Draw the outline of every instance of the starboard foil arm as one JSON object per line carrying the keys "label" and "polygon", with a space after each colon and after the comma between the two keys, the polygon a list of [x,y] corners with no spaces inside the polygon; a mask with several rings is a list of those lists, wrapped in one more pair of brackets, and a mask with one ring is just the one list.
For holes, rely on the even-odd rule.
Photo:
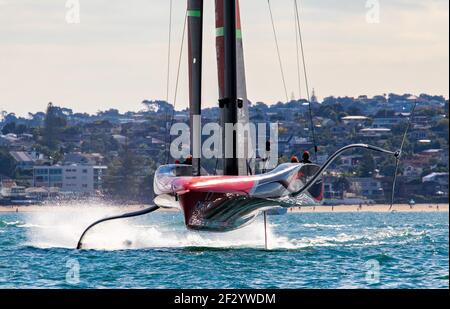
{"label": "starboard foil arm", "polygon": [[298,191],[291,194],[294,197],[298,196],[304,193],[308,190],[315,184],[319,177],[321,177],[331,164],[345,152],[349,150],[358,148],[392,155],[398,158],[402,152],[400,150],[395,152],[381,148],[376,146],[365,144],[351,144],[340,149],[333,154],[317,172],[312,178],[308,180],[306,184]]}
{"label": "starboard foil arm", "polygon": [[83,242],[82,244],[82,242],[87,232],[95,226],[101,223],[118,219],[122,219],[135,217],[151,213],[159,209],[161,207],[157,206],[154,206],[138,211],[110,217],[104,218],[97,221],[88,226],[82,234],[78,242],[77,247],[78,250],[82,249]]}

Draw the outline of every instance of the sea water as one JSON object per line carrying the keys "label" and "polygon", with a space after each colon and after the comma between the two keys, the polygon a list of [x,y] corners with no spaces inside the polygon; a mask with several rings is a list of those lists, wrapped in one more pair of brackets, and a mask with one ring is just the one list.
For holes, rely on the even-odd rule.
{"label": "sea water", "polygon": [[72,207],[56,211],[0,214],[0,288],[445,288],[449,288],[449,216],[447,212],[415,213],[291,213],[281,216],[268,216],[268,250],[264,246],[264,225],[261,217],[247,228],[223,234],[186,231],[181,213],[159,212],[143,217],[106,223],[95,228],[87,235],[85,243],[86,250],[78,251],[74,249],[80,235],[85,227],[95,220],[120,211],[109,208],[86,208]]}

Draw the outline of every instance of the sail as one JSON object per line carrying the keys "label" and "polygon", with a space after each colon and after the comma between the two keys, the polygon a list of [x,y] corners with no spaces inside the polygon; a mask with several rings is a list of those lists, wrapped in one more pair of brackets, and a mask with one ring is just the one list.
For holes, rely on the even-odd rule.
{"label": "sail", "polygon": [[200,167],[201,151],[201,111],[202,89],[202,56],[203,24],[203,0],[188,0],[188,9],[187,13],[188,23],[188,41],[189,73],[189,91],[190,113],[191,145],[191,154],[193,157],[192,166],[193,164],[193,176],[200,176],[201,166]]}
{"label": "sail", "polygon": [[[247,95],[244,56],[241,24],[239,0],[236,0],[236,54],[237,76],[237,97],[243,101],[243,107],[238,109],[237,122],[246,126],[249,122],[249,103]],[[223,99],[226,95],[225,90],[225,45],[224,22],[224,2],[229,0],[215,0],[216,12],[216,44],[219,90],[219,97]],[[239,134],[236,142],[239,148],[244,150],[244,158],[238,159],[238,165],[239,175],[247,175],[254,171],[254,165],[253,154],[248,151],[251,147],[252,140],[251,135]],[[223,126],[224,121],[222,117],[221,121]]]}

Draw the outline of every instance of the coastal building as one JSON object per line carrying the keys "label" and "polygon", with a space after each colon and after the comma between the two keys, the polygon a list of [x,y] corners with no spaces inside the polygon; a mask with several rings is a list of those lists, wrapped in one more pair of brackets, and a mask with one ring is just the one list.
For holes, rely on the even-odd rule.
{"label": "coastal building", "polygon": [[0,146],[3,147],[10,147],[19,143],[19,140],[15,134],[11,134],[1,135],[0,133]]}
{"label": "coastal building", "polygon": [[405,160],[403,164],[404,167],[403,172],[403,176],[404,176],[411,179],[412,178],[418,178],[422,175],[424,168],[422,163],[412,160]]}
{"label": "coastal building", "polygon": [[392,134],[391,129],[385,128],[363,128],[365,129],[361,129],[358,134],[363,137],[368,138],[388,138],[392,136]]}
{"label": "coastal building", "polygon": [[407,117],[397,116],[393,116],[391,117],[380,117],[374,118],[372,126],[374,128],[387,128],[392,129],[393,127],[398,125],[404,122],[408,119]]}
{"label": "coastal building", "polygon": [[384,191],[383,186],[381,181],[377,179],[368,177],[367,178],[353,177],[349,179],[350,183],[351,191],[361,196],[376,200],[379,199],[384,199]]}
{"label": "coastal building", "polygon": [[108,168],[104,166],[84,165],[79,165],[73,164],[71,165],[39,166],[35,166],[33,170],[33,179],[34,187],[59,188],[61,192],[67,193],[88,194],[92,194],[102,190],[104,172]]}
{"label": "coastal building", "polygon": [[21,199],[26,197],[25,187],[21,186],[18,186],[15,181],[10,179],[11,180],[2,180],[0,184],[0,198],[7,199]]}
{"label": "coastal building", "polygon": [[327,199],[342,199],[344,195],[344,191],[342,187],[343,186],[339,187],[339,179],[338,177],[330,176],[325,176],[324,179],[324,197]]}
{"label": "coastal building", "polygon": [[423,183],[425,192],[428,196],[434,196],[447,197],[448,200],[449,192],[449,172],[443,173],[438,173],[434,172],[422,178]]}
{"label": "coastal building", "polygon": [[366,124],[369,120],[370,122],[370,118],[365,116],[345,116],[347,117],[342,117],[341,120],[347,125],[360,126]]}
{"label": "coastal building", "polygon": [[47,188],[41,187],[35,188],[37,187],[33,187],[25,189],[26,195],[29,199],[36,201],[41,201],[50,198],[54,198],[58,197],[60,193],[59,188],[51,187],[53,188]]}
{"label": "coastal building", "polygon": [[352,170],[358,166],[363,158],[363,156],[358,154],[354,154],[356,155],[351,155],[341,156],[341,161],[340,166],[345,168],[352,169]]}
{"label": "coastal building", "polygon": [[34,164],[35,160],[31,154],[26,152],[20,151],[11,151],[10,153],[11,157],[15,160],[16,166],[16,168],[23,169],[32,169],[32,168]]}
{"label": "coastal building", "polygon": [[69,153],[64,156],[63,166],[64,165],[70,165],[74,164],[79,165],[101,165],[103,162],[104,158],[101,154],[97,153]]}
{"label": "coastal building", "polygon": [[432,173],[422,178],[423,183],[428,182],[435,182],[441,185],[447,185],[448,187],[449,179],[449,173]]}

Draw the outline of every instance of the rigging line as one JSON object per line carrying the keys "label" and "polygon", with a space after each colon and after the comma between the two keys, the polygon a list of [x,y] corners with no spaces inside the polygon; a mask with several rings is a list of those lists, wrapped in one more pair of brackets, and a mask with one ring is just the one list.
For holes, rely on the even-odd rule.
{"label": "rigging line", "polygon": [[[181,68],[182,59],[184,47],[185,35],[186,33],[187,17],[188,10],[186,9],[182,34],[182,38],[178,62],[176,81],[175,87],[175,91],[173,105],[173,109],[171,117],[170,126],[171,128],[174,122],[175,115],[175,111],[177,100],[178,91],[179,85],[179,80]],[[171,151],[167,151],[167,147],[166,150],[166,165],[169,161],[169,152]],[[169,143],[170,145],[172,141],[172,137],[169,132],[168,136],[169,138]]]}
{"label": "rigging line", "polygon": [[284,88],[286,98],[286,102],[289,102],[288,94],[287,89],[284,72],[282,62],[277,35],[274,21],[270,0],[267,0],[269,10],[274,37],[277,51],[279,64],[282,77],[282,80]]}
{"label": "rigging line", "polygon": [[[171,48],[172,26],[173,4],[173,0],[170,0],[169,7],[169,16],[168,37],[168,46],[167,67],[166,92],[166,101],[169,105],[170,80],[170,76],[171,58]],[[165,149],[165,153],[168,153],[167,149],[168,135],[171,133],[167,131],[169,130],[167,126],[169,114],[169,111],[166,111],[165,116],[165,126],[166,124],[165,141],[164,147]]]}
{"label": "rigging line", "polygon": [[404,133],[401,145],[398,156],[396,158],[396,165],[395,170],[392,187],[391,198],[391,202],[389,210],[391,210],[393,207],[395,200],[395,194],[396,184],[398,176],[398,172],[400,164],[401,157],[403,153],[403,149],[406,141],[407,135],[412,124],[415,112],[418,103],[416,98],[415,102],[413,107],[411,113],[407,126]]}
{"label": "rigging line", "polygon": [[[294,14],[295,20],[295,28],[296,36],[295,34],[296,40],[296,51],[297,69],[297,74],[299,95],[299,99],[301,99],[302,95],[301,82],[301,72],[300,63],[299,50],[300,50],[299,46],[299,42],[297,26],[298,21],[297,20],[297,16],[298,15]],[[294,4],[295,6],[295,1]]]}
{"label": "rigging line", "polygon": [[318,149],[317,140],[315,132],[315,128],[313,118],[312,105],[311,98],[309,90],[309,82],[308,78],[306,62],[304,49],[303,38],[301,28],[300,18],[298,6],[298,1],[294,0],[295,8],[296,19],[297,21],[298,33],[300,41],[300,45],[302,57],[304,73],[304,75],[306,87],[307,98],[309,103],[309,109],[310,123],[311,127],[315,153],[316,160],[317,162],[317,155]]}
{"label": "rigging line", "polygon": [[167,103],[169,101],[170,81],[170,76],[171,56],[171,47],[172,27],[172,22],[173,4],[173,0],[170,0],[169,17],[168,39],[168,48],[167,67],[167,72],[166,91],[166,99]]}

